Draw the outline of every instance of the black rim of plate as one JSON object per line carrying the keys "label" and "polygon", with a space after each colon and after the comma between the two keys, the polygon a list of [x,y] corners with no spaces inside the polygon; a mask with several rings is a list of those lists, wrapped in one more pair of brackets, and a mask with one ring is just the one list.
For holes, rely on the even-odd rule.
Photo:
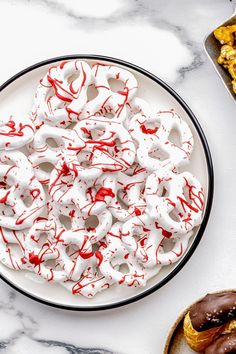
{"label": "black rim of plate", "polygon": [[199,229],[191,246],[185,255],[167,276],[155,285],[150,288],[143,291],[139,294],[130,297],[126,299],[114,302],[109,304],[88,306],[64,305],[58,304],[41,298],[31,294],[17,286],[11,281],[1,274],[0,273],[0,278],[14,289],[26,296],[43,304],[57,308],[75,311],[96,311],[114,308],[126,305],[139,300],[151,294],[162,287],[174,277],[183,267],[191,257],[199,243],[204,233],[209,217],[212,205],[214,189],[214,178],[213,165],[210,150],[204,133],[196,117],[184,100],[166,83],[151,73],[140,67],[125,61],[111,57],[99,55],[75,54],[57,57],[42,61],[30,66],[13,76],[0,86],[0,92],[22,76],[34,70],[46,65],[65,60],[81,59],[94,60],[109,62],[124,66],[140,73],[152,80],[166,90],[169,94],[173,96],[177,102],[181,105],[190,118],[200,138],[204,151],[207,165],[208,179],[208,196],[203,221]]}

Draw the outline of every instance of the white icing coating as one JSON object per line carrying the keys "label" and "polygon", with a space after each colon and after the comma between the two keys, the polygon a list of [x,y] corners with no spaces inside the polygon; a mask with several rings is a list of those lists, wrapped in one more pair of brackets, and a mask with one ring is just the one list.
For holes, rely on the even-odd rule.
{"label": "white icing coating", "polygon": [[137,96],[138,84],[134,74],[119,66],[96,63],[92,67],[84,61],[75,60],[63,62],[50,68],[36,90],[32,117],[34,124],[29,120],[0,122],[0,150],[14,150],[0,152],[0,262],[15,270],[27,270],[48,281],[60,283],[74,295],[91,297],[115,284],[131,287],[143,286],[164,267],[177,262],[185,253],[194,230],[201,223],[203,214],[203,191],[199,181],[189,172],[180,172],[190,159],[193,148],[193,138],[189,126],[172,110],[155,113],[148,103]]}
{"label": "white icing coating", "polygon": [[35,132],[34,138],[31,144],[29,144],[28,148],[31,153],[29,159],[32,164],[36,176],[40,182],[44,184],[48,183],[50,176],[50,171],[46,171],[42,164],[51,164],[53,168],[60,159],[62,155],[63,148],[65,147],[65,141],[72,141],[73,137],[71,131],[62,128],[52,127],[48,125],[43,125],[40,129]]}
{"label": "white icing coating", "polygon": [[[130,135],[121,123],[115,121],[104,117],[92,117],[77,123],[74,129],[77,137],[75,138],[73,142],[68,142],[67,147],[65,150],[65,160],[70,170],[77,174],[76,175],[82,179],[98,178],[103,172],[117,172],[127,170],[134,162],[136,152],[135,145]],[[82,166],[87,163],[89,166]]]}
{"label": "white icing coating", "polygon": [[82,180],[77,178],[75,181],[74,186],[73,200],[76,206],[80,209],[83,214],[88,215],[96,215],[100,213],[106,209],[114,199],[116,195],[117,183],[116,176],[105,173],[98,178],[89,180]]}
{"label": "white icing coating", "polygon": [[[94,85],[98,93],[97,97],[92,100],[86,104],[82,113],[82,118],[88,118],[91,116],[101,116],[105,117],[108,116],[112,116],[112,120],[115,122],[122,122],[126,119],[127,113],[127,103],[130,103],[135,96],[137,91],[138,86],[137,81],[134,75],[128,71],[119,67],[112,65],[105,65],[101,63],[98,63],[94,65],[92,70],[94,79]],[[123,87],[117,90],[112,90],[109,80],[112,79],[121,82]]]}
{"label": "white icing coating", "polygon": [[25,242],[25,258],[30,265],[31,263],[33,271],[49,281],[62,281],[66,280],[67,276],[66,272],[61,268],[59,267],[60,253],[61,242],[60,235],[55,233],[56,228],[50,222],[47,226],[47,222],[44,220],[35,223],[29,231],[26,237]]}
{"label": "white icing coating", "polygon": [[31,226],[36,218],[41,214],[46,203],[45,194],[42,186],[34,175],[32,167],[24,153],[13,151],[0,152],[0,177],[3,179],[2,184],[3,188],[0,189],[0,226],[14,230],[22,230]]}
{"label": "white icing coating", "polygon": [[29,267],[24,260],[25,248],[25,238],[28,232],[28,229],[22,230],[12,230],[0,227],[0,260],[3,264],[12,269],[18,270],[23,269],[29,269]]}
{"label": "white icing coating", "polygon": [[92,73],[90,67],[85,61],[76,60],[72,61],[63,62],[59,65],[51,67],[45,76],[40,82],[35,94],[35,109],[36,121],[39,125],[44,123],[60,127],[67,127],[70,123],[78,120],[80,113],[87,100],[87,90],[92,81]]}
{"label": "white icing coating", "polygon": [[147,179],[145,192],[145,196],[147,203],[147,211],[150,217],[155,220],[166,230],[172,234],[185,234],[201,223],[203,207],[203,190],[198,180],[189,172],[184,172],[180,174],[176,174],[170,171],[154,171]]}
{"label": "white icing coating", "polygon": [[[134,140],[138,141],[137,159],[141,166],[150,171],[154,171],[165,168],[169,170],[178,169],[178,167],[182,166],[189,161],[193,146],[193,137],[191,131],[186,122],[181,119],[172,109],[171,111],[161,112],[148,116],[147,116],[142,113],[135,115],[132,119],[129,126],[129,130]],[[179,135],[180,141],[179,145],[170,140],[170,135],[173,130]]]}
{"label": "white icing coating", "polygon": [[125,221],[129,219],[133,216],[142,214],[146,207],[146,202],[144,198],[144,191],[147,175],[148,175],[146,171],[142,171],[136,174],[135,173],[130,176],[124,173],[120,172],[117,176],[117,192],[112,200],[108,208],[111,212],[115,218],[116,218],[120,221]]}

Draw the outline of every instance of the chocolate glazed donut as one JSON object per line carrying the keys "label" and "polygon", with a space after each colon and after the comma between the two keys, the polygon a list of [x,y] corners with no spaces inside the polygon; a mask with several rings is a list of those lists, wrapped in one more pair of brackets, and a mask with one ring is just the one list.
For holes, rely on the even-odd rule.
{"label": "chocolate glazed donut", "polygon": [[210,294],[206,295],[203,299],[196,303],[191,307],[189,312],[191,321],[194,329],[199,332],[203,331],[208,330],[214,327],[218,327],[224,324],[230,320],[236,317],[236,292],[224,292],[226,293]]}
{"label": "chocolate glazed donut", "polygon": [[184,334],[190,347],[196,351],[207,354],[215,354],[236,353],[236,292],[232,291],[228,292],[225,292],[207,295],[201,300],[196,303],[191,307],[184,320]]}
{"label": "chocolate glazed donut", "polygon": [[236,330],[233,330],[235,331],[231,333],[227,335],[227,334],[222,335],[205,350],[205,354],[219,354],[232,353],[236,353]]}

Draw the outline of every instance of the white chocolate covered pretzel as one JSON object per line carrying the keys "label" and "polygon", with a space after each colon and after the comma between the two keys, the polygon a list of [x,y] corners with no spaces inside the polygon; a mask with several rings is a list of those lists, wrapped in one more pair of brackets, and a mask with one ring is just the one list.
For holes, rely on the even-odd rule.
{"label": "white chocolate covered pretzel", "polygon": [[[96,116],[109,117],[113,121],[118,122],[122,122],[126,119],[127,113],[127,106],[134,97],[137,91],[137,81],[134,75],[130,72],[122,68],[112,65],[105,65],[101,63],[98,63],[93,66],[92,72],[94,80],[94,84],[96,91],[97,89],[98,94],[95,98],[87,102],[81,115],[82,119],[91,117],[92,116]],[[111,78],[116,86],[117,82],[122,82],[123,86],[122,88],[114,91],[111,88],[110,82]]]}
{"label": "white chocolate covered pretzel", "polygon": [[0,197],[0,226],[14,230],[22,230],[31,226],[36,218],[41,214],[46,203],[44,190],[39,182],[34,176],[32,167],[24,154],[20,152],[9,151],[0,153],[0,176],[1,180]]}
{"label": "white chocolate covered pretzel", "polygon": [[[129,251],[146,269],[151,269],[157,265],[164,266],[177,262],[182,256],[187,248],[189,239],[192,235],[192,231],[183,235],[179,236],[173,239],[171,233],[166,230],[156,222],[150,219],[148,215],[145,214],[139,217],[135,217],[127,221],[122,228],[121,238]],[[166,251],[164,246],[165,242],[168,242],[168,251]]]}
{"label": "white chocolate covered pretzel", "polygon": [[72,198],[73,200],[74,181],[74,177],[71,172],[64,160],[65,159],[60,159],[51,173],[49,183],[49,189],[48,191],[52,199],[55,203],[65,204],[73,204]]}
{"label": "white chocolate covered pretzel", "polygon": [[[62,231],[69,230],[75,230],[81,232],[88,237],[89,241],[94,244],[101,240],[106,234],[110,230],[112,223],[112,216],[110,212],[106,209],[99,214],[93,215],[83,215],[78,208],[74,205],[55,205],[51,202],[49,202],[48,207],[49,210],[48,215],[49,220],[54,222],[57,229]],[[62,222],[63,216],[65,223]],[[68,226],[68,218],[70,222]]]}
{"label": "white chocolate covered pretzel", "polygon": [[27,269],[31,269],[27,264],[26,260],[24,259],[25,255],[25,238],[28,232],[28,229],[22,230],[13,230],[0,227],[0,260],[3,264],[12,269],[16,270]]}
{"label": "white chocolate covered pretzel", "polygon": [[[62,238],[62,234],[55,234],[56,229],[51,223],[47,224],[47,220],[43,220],[35,223],[29,231],[26,237],[25,242],[25,258],[30,265],[31,263],[33,271],[44,278],[49,281],[56,281],[56,282],[65,280],[67,277],[65,270],[61,268],[59,262],[61,255],[60,248],[62,248],[61,243],[63,242]],[[54,265],[51,265],[53,261]]]}
{"label": "white chocolate covered pretzel", "polygon": [[35,93],[35,114],[36,122],[44,122],[51,125],[59,127],[66,127],[72,122],[77,121],[84,106],[87,101],[87,90],[92,81],[92,76],[91,69],[87,63],[79,60],[73,61],[64,61],[59,65],[51,67],[45,77],[41,81]]}
{"label": "white chocolate covered pretzel", "polygon": [[115,176],[105,173],[98,178],[90,180],[84,180],[76,178],[74,182],[74,192],[72,198],[76,206],[80,209],[83,214],[89,215],[94,214],[98,214],[105,210],[109,205],[115,197],[117,188]]}
{"label": "white chocolate covered pretzel", "polygon": [[102,117],[97,118],[90,118],[77,123],[74,129],[77,136],[72,143],[69,142],[65,151],[65,160],[69,169],[73,171],[79,178],[85,179],[98,178],[102,173],[109,172],[119,172],[127,169],[134,163],[136,149],[133,141],[130,135],[122,124],[110,121],[108,118]]}
{"label": "white chocolate covered pretzel", "polygon": [[93,298],[96,294],[109,288],[113,283],[110,279],[109,281],[103,274],[102,275],[99,268],[95,266],[89,266],[83,273],[80,280],[77,282],[68,281],[63,283],[62,285],[68,289],[73,295],[77,295],[84,296],[88,298]]}
{"label": "white chocolate covered pretzel", "polygon": [[145,192],[145,196],[147,204],[147,211],[150,217],[158,223],[162,227],[170,233],[170,235],[181,234],[186,234],[201,223],[204,203],[203,189],[199,181],[189,172],[184,172],[180,174],[176,174],[170,171],[161,171],[159,172],[153,172],[147,179]]}
{"label": "white chocolate covered pretzel", "polygon": [[[33,166],[34,170],[36,176],[42,184],[48,184],[50,177],[49,165],[54,167],[60,159],[62,155],[63,148],[65,147],[65,140],[67,143],[73,140],[71,131],[61,128],[54,127],[46,125],[43,125],[35,134],[32,142],[28,147],[31,154],[29,157],[29,159]],[[47,164],[47,169],[45,172],[45,164]]]}
{"label": "white chocolate covered pretzel", "polygon": [[[121,234],[122,223],[115,223],[110,232],[107,234],[106,239],[108,244],[106,248],[102,251],[102,261],[100,267],[101,272],[105,275],[107,279],[114,281],[119,284],[125,284],[129,286],[143,286],[146,284],[148,271],[139,263],[136,257],[131,255],[127,250],[125,246],[122,241]],[[124,273],[120,269],[121,265],[125,265],[129,270]]]}
{"label": "white chocolate covered pretzel", "polygon": [[[138,142],[137,157],[139,164],[149,171],[153,171],[165,168],[171,170],[176,169],[189,161],[193,146],[193,139],[191,131],[185,121],[183,120],[173,111],[160,112],[156,115],[148,116],[140,113],[134,116],[130,122],[129,131],[134,139]],[[171,132],[174,131],[179,135],[180,141],[180,145],[170,140]]]}
{"label": "white chocolate covered pretzel", "polygon": [[110,203],[108,207],[114,217],[121,221],[125,221],[133,216],[137,215],[141,215],[144,211],[146,207],[146,202],[143,195],[146,181],[147,174],[146,171],[130,176],[121,172],[117,176],[117,191]]}
{"label": "white chocolate covered pretzel", "polygon": [[96,262],[96,258],[92,249],[92,245],[89,240],[89,237],[81,232],[76,230],[70,230],[63,233],[63,244],[60,248],[60,264],[67,274],[67,279],[74,281],[79,281],[83,273],[89,266],[93,266]]}
{"label": "white chocolate covered pretzel", "polygon": [[177,262],[184,254],[185,253],[188,246],[189,240],[192,235],[192,231],[184,235],[181,235],[181,237],[177,237],[173,239],[170,240],[168,247],[168,251],[165,250],[163,245],[163,241],[162,241],[157,249],[155,256],[156,256],[155,263],[164,266],[170,265]]}

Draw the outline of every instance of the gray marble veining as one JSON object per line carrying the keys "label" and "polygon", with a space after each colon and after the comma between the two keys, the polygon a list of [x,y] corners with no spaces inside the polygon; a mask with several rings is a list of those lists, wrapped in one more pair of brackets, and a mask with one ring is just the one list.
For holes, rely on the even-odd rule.
{"label": "gray marble veining", "polygon": [[[216,173],[216,188],[214,206],[211,219],[202,242],[186,267],[168,284],[158,292],[137,303],[124,308],[98,313],[78,313],[62,311],[47,307],[37,303],[12,290],[4,283],[0,282],[0,353],[12,354],[69,353],[86,353],[161,354],[168,330],[181,311],[196,298],[209,291],[221,288],[232,288],[235,284],[235,276],[232,271],[232,261],[235,257],[235,220],[236,206],[231,197],[236,175],[236,169],[233,164],[236,146],[235,137],[235,106],[221,84],[204,53],[203,42],[205,35],[230,15],[233,10],[228,0],[171,0],[93,0],[1,0],[0,5],[1,53],[0,77],[3,82],[20,70],[38,61],[59,55],[79,53],[89,53],[109,55],[130,61],[145,68],[164,79],[180,93],[196,114],[205,131],[212,151]],[[209,256],[213,251],[215,255],[214,260]],[[193,285],[192,273],[196,274]]]}

